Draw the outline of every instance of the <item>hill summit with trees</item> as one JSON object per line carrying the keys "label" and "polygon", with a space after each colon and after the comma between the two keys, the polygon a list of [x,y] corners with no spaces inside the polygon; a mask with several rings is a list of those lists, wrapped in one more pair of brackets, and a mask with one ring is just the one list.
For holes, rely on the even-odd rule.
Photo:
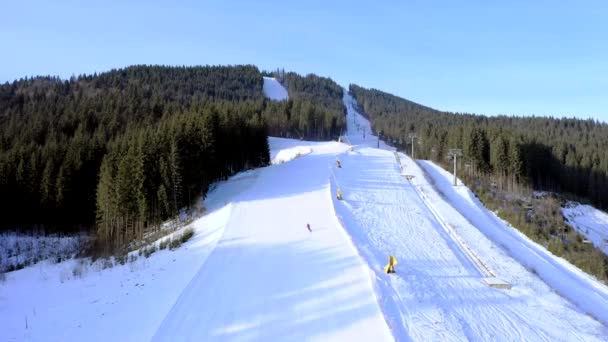
{"label": "hill summit with trees", "polygon": [[95,229],[99,248],[106,252],[124,249],[130,242],[142,238],[145,231],[159,229],[162,222],[178,214],[181,208],[192,206],[201,194],[205,194],[211,183],[246,169],[267,165],[269,161],[267,133],[318,140],[335,138],[343,128],[344,109],[340,106],[342,89],[330,79],[289,73],[283,78],[290,94],[289,101],[273,102],[263,97],[263,75],[254,65],[224,66],[174,67],[140,65],[93,75],[83,75],[65,80],[55,77],[26,78],[0,86],[0,194],[0,202],[4,215],[0,226],[4,229],[26,230],[37,227],[64,232]]}

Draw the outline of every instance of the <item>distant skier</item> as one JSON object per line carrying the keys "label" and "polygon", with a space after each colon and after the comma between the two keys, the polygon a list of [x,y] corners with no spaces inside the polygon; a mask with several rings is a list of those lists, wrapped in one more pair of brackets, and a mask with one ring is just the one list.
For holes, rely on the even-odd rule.
{"label": "distant skier", "polygon": [[308,232],[312,232],[311,228],[309,223],[307,223],[307,229],[310,231]]}

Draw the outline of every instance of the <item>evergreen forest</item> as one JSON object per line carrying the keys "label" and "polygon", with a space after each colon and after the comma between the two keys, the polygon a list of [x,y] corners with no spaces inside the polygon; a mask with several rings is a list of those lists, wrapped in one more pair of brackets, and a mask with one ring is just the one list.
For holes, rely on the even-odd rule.
{"label": "evergreen forest", "polygon": [[290,100],[275,102],[264,98],[262,72],[252,65],[230,66],[172,67],[139,65],[97,74],[74,76],[67,80],[49,76],[26,78],[0,85],[0,194],[0,205],[3,214],[0,229],[26,230],[38,227],[66,233],[82,230],[95,232],[97,244],[107,253],[123,249],[131,242],[142,238],[147,231],[158,229],[163,221],[176,216],[182,208],[191,207],[201,195],[205,195],[212,183],[243,170],[268,165],[269,159],[268,134],[316,140],[335,138],[343,128],[344,110],[341,104],[342,89],[334,82],[314,75],[302,76],[288,72],[282,79],[290,95]]}

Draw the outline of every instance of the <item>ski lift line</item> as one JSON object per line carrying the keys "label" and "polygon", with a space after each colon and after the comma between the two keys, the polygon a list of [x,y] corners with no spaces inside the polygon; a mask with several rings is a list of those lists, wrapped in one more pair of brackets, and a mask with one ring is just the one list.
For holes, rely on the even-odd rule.
{"label": "ski lift line", "polygon": [[434,208],[429,202],[429,201],[425,194],[421,192],[419,188],[415,186],[413,187],[426,206],[431,212],[435,217],[440,224],[456,244],[464,253],[467,257],[483,276],[488,277],[496,277],[495,273],[487,266],[485,264],[460,236],[456,231],[453,226],[445,222],[442,217],[438,214]]}
{"label": "ski lift line", "polygon": [[[484,263],[478,255],[464,240],[453,226],[445,221],[439,214],[432,204],[427,196],[423,192],[421,188],[415,186],[412,182],[413,175],[405,175],[406,178],[425,205],[433,215],[453,242],[456,244],[456,248],[461,251],[464,256],[479,273],[481,276],[484,283],[491,287],[501,289],[511,289],[511,284],[508,283],[498,278],[495,273]],[[401,167],[401,173],[404,174],[405,163],[402,163],[399,154],[395,150],[395,157],[398,163]]]}
{"label": "ski lift line", "polygon": [[442,217],[437,212],[426,196],[421,190],[421,189],[412,184],[412,186],[425,205],[437,220],[438,222],[463,253],[471,262],[473,266],[477,269],[484,278],[484,282],[490,286],[501,288],[510,288],[509,284],[502,281],[498,280],[496,274],[486,265],[472,248],[465,242],[452,225],[446,223]]}
{"label": "ski lift line", "polygon": [[[467,257],[483,276],[488,277],[496,277],[496,275],[466,243],[460,236],[454,228],[453,226],[444,221],[444,219],[439,215],[426,196],[418,187],[411,183],[411,178],[407,178],[410,183],[427,208],[428,208],[440,224],[456,244],[464,253]],[[394,152],[395,156],[398,163],[403,169],[398,152]]]}

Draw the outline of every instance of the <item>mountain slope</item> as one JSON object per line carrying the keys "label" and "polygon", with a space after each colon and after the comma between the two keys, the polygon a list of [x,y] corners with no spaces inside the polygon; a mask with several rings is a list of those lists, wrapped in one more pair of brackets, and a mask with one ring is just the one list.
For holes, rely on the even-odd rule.
{"label": "mountain slope", "polygon": [[[256,183],[237,198],[223,236],[205,264],[186,288],[155,334],[154,341],[171,341],[176,338],[190,340],[364,340],[390,340],[391,336],[378,307],[366,269],[342,230],[331,208],[328,178],[329,170],[328,165],[333,162],[335,154],[345,150],[344,144],[330,143],[312,144],[312,154],[289,162],[260,170]],[[312,232],[307,231],[306,223],[311,224]]]}
{"label": "mountain slope", "polygon": [[[424,171],[405,155],[388,150],[376,149],[376,137],[370,136],[368,131],[364,140],[362,130],[370,126],[355,109],[349,96],[344,99],[348,110],[349,141],[358,143],[353,150],[339,156],[342,168],[335,168],[334,187],[342,189],[344,201],[334,201],[337,211],[362,254],[375,273],[378,294],[386,317],[398,340],[602,340],[606,332],[604,326],[558,295],[537,276],[503,251],[501,245],[493,242],[484,236],[479,228],[443,199],[432,185],[426,181]],[[511,284],[513,289],[503,290],[490,287],[483,280],[488,276],[482,268],[487,268],[492,273]],[[381,272],[389,254],[398,259],[397,273],[389,276]],[[415,176],[410,183],[400,174],[404,173]],[[598,303],[598,310],[605,310],[605,305]],[[465,251],[459,239],[471,250]],[[479,261],[472,260],[469,253],[473,253]]]}
{"label": "mountain slope", "polygon": [[[54,265],[45,264],[10,273],[5,283],[0,285],[0,318],[10,329],[0,329],[0,340],[63,341],[88,340],[92,341],[125,340],[139,341],[156,340],[393,340],[380,310],[367,269],[335,217],[329,191],[329,165],[334,163],[336,155],[348,147],[337,142],[315,143],[270,138],[273,155],[285,149],[310,148],[312,153],[285,163],[242,173],[216,186],[205,203],[209,213],[193,223],[196,233],[192,241],[176,251],[160,251],[147,258],[105,270],[85,270],[82,276],[71,275],[78,262],[69,261]],[[311,224],[312,232],[307,231],[306,223]]]}

